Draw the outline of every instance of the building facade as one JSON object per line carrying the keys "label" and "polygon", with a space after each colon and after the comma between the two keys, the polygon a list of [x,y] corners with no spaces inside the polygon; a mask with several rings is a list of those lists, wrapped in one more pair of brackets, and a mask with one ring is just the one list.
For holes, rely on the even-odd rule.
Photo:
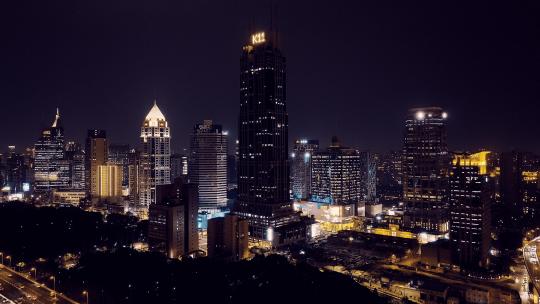
{"label": "building facade", "polygon": [[298,139],[295,142],[291,156],[291,187],[290,185],[291,193],[291,198],[299,200],[304,200],[308,199],[311,193],[311,156],[319,151],[319,141],[317,140]]}
{"label": "building facade", "polygon": [[447,146],[446,124],[447,114],[441,108],[435,107],[410,109],[405,124],[402,168],[403,188],[403,197],[405,205],[404,226],[409,229],[414,229],[428,232],[434,235],[442,235],[448,232],[448,199],[447,195],[449,162],[450,162]]}
{"label": "building facade", "polygon": [[198,241],[198,229],[197,225],[198,203],[198,192],[197,185],[188,183],[178,177],[173,184],[163,185],[158,185],[156,203],[151,204],[149,208],[148,241],[151,250],[164,253],[170,258],[176,258],[197,252],[199,250]]}
{"label": "building facade", "polygon": [[233,211],[243,218],[248,219],[252,237],[260,239],[273,240],[275,236],[274,232],[276,228],[286,226],[296,219],[289,196],[288,143],[288,118],[286,106],[286,59],[277,47],[275,38],[271,37],[264,32],[260,32],[252,35],[250,43],[243,47],[240,63],[240,106],[238,147],[239,151],[238,172],[238,197]]}
{"label": "building facade", "polygon": [[170,144],[171,138],[170,129],[167,121],[155,101],[153,106],[145,118],[142,126],[140,135],[141,143],[141,149],[139,169],[139,204],[146,208],[156,202],[156,187],[160,185],[166,185],[171,183],[170,176]]}
{"label": "building facade", "polygon": [[120,166],[122,170],[122,187],[127,189],[129,185],[129,154],[131,150],[129,145],[123,144],[110,144],[108,148],[108,164],[112,164]]}
{"label": "building facade", "polygon": [[217,257],[235,261],[245,259],[249,256],[248,244],[249,242],[249,233],[248,222],[235,215],[227,214],[223,217],[217,217],[208,220],[208,256],[212,258]]}
{"label": "building facade", "polygon": [[350,205],[358,203],[362,200],[361,184],[361,173],[362,163],[360,154],[357,150],[342,146],[334,135],[331,146],[325,151],[320,151],[312,155],[311,165],[312,169],[311,196],[311,200],[314,202],[338,205]]}
{"label": "building facade", "polygon": [[68,142],[66,145],[66,157],[70,164],[70,172],[71,176],[70,181],[70,191],[85,191],[86,180],[85,157],[85,152],[81,149],[80,144],[73,142]]}
{"label": "building facade", "polygon": [[91,129],[87,131],[85,154],[86,160],[86,173],[87,179],[86,186],[92,198],[99,198],[99,166],[107,164],[108,158],[108,142],[105,130]]}
{"label": "building facade", "polygon": [[64,134],[64,130],[61,124],[60,115],[58,109],[52,126],[43,130],[40,137],[34,146],[35,153],[34,162],[34,184],[36,192],[45,192],[57,189],[64,189],[69,188],[70,180],[69,163],[65,159]]}
{"label": "building facade", "polygon": [[176,153],[171,155],[171,179],[172,181],[179,177],[186,177],[188,174],[188,155]]}
{"label": "building facade", "polygon": [[202,123],[196,124],[191,135],[189,164],[190,162],[190,169],[188,174],[190,182],[197,184],[199,189],[199,211],[211,213],[216,212],[227,205],[227,132],[223,131],[221,125],[216,125],[210,120],[206,120]]}
{"label": "building facade", "polygon": [[481,174],[481,167],[474,162],[474,155],[460,154],[455,156],[450,173],[449,183],[450,221],[450,236],[452,256],[452,262],[464,269],[474,270],[488,265],[488,256],[490,245],[491,233],[491,202],[489,196],[486,192],[484,187],[487,183],[490,177],[485,173]]}

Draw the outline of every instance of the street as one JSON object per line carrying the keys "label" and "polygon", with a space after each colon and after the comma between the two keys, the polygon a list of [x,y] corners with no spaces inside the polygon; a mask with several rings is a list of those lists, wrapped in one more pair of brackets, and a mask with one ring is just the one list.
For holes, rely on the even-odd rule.
{"label": "street", "polygon": [[27,278],[5,266],[0,265],[0,294],[11,301],[7,302],[3,302],[4,298],[0,298],[0,303],[41,303],[78,304],[78,303],[68,298],[61,294],[57,294],[55,299],[53,290],[28,278]]}

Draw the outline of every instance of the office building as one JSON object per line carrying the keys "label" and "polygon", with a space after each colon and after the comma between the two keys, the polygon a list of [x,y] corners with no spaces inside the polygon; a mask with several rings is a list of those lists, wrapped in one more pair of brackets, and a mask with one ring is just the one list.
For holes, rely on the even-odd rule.
{"label": "office building", "polygon": [[128,155],[128,199],[129,203],[135,206],[139,206],[139,176],[140,170],[139,166],[140,162],[140,152],[134,149],[131,149]]}
{"label": "office building", "polygon": [[129,154],[131,150],[129,145],[123,144],[110,144],[108,148],[108,164],[112,164],[120,166],[122,170],[122,187],[127,189],[129,185]]}
{"label": "office building", "polygon": [[369,203],[375,202],[377,196],[376,193],[376,158],[373,152],[366,151],[359,151],[360,161],[360,196],[362,201]]}
{"label": "office building", "polygon": [[491,202],[489,196],[486,192],[484,187],[487,183],[490,177],[486,174],[481,165],[475,162],[476,154],[456,154],[453,160],[449,178],[450,226],[450,234],[452,257],[453,264],[459,265],[463,269],[473,270],[482,267],[486,267],[488,263],[488,255],[490,246],[491,218]]}
{"label": "office building", "polygon": [[179,177],[186,177],[188,174],[188,155],[176,153],[171,155],[171,180],[173,180]]}
{"label": "office building", "polygon": [[166,119],[155,102],[146,117],[141,128],[140,138],[141,142],[141,149],[139,169],[139,204],[143,207],[148,208],[148,206],[156,202],[156,187],[160,185],[166,185],[171,183],[170,176],[171,171],[170,164],[170,143],[171,137],[170,132],[170,128]]}
{"label": "office building", "polygon": [[118,200],[121,198],[122,194],[123,168],[121,165],[108,164],[98,166],[98,196],[100,200]]}
{"label": "office building", "polygon": [[85,191],[86,176],[85,161],[85,154],[78,143],[71,141],[66,144],[65,151],[66,149],[66,158],[70,164],[70,187],[69,187],[71,191]]}
{"label": "office building", "polygon": [[249,256],[248,245],[249,238],[248,223],[247,221],[239,218],[237,215],[227,214],[223,217],[217,217],[208,220],[208,228],[207,232],[208,238],[208,256],[212,258],[218,257],[235,261],[244,259]]}
{"label": "office building", "polygon": [[356,204],[362,200],[361,185],[361,165],[362,163],[360,153],[355,149],[347,147],[341,145],[336,136],[333,136],[331,145],[324,151],[320,151],[313,154],[311,162],[312,172],[311,195],[311,201],[321,203],[325,203],[337,205],[349,205]]}
{"label": "office building", "polygon": [[87,177],[86,187],[92,198],[99,198],[99,166],[107,164],[108,158],[108,143],[105,130],[92,129],[87,131],[87,135],[85,149],[85,153],[86,160],[85,164],[86,170],[86,179]]}
{"label": "office building", "polygon": [[34,146],[34,187],[37,192],[46,192],[55,189],[64,189],[69,188],[70,181],[69,162],[66,167],[64,140],[64,131],[61,122],[58,108],[56,114],[53,124],[49,127],[43,130],[40,137]]}
{"label": "office building", "polygon": [[0,167],[3,167],[4,171],[2,174],[3,178],[3,182],[0,183],[0,188],[8,187],[10,193],[20,193],[28,191],[29,183],[29,172],[28,168],[26,164],[24,155],[17,153],[14,146],[8,146],[8,152],[5,156],[4,161],[4,165],[0,159]]}
{"label": "office building", "polygon": [[403,191],[401,171],[402,152],[390,151],[391,152],[378,155],[377,170],[377,196],[382,203],[393,203],[398,204],[401,200]]}
{"label": "office building", "polygon": [[216,125],[210,120],[206,120],[201,123],[196,124],[191,135],[190,152],[189,160],[190,166],[188,175],[189,181],[198,185],[199,191],[199,212],[215,213],[227,205],[227,132],[223,131],[221,125]]}
{"label": "office building", "polygon": [[405,124],[402,170],[404,203],[405,203],[404,226],[408,229],[423,231],[435,236],[440,236],[448,233],[448,203],[447,199],[448,171],[450,160],[447,148],[446,122],[447,114],[441,108],[435,107],[410,109]]}
{"label": "office building", "polygon": [[197,220],[198,208],[197,204],[198,200],[198,190],[195,184],[187,183],[181,178],[177,178],[173,184],[163,185],[158,185],[156,203],[151,204],[149,208],[148,240],[150,249],[154,251],[162,252],[170,258],[176,258],[191,254],[198,252],[198,235]]}
{"label": "office building", "polygon": [[297,139],[295,142],[291,156],[291,174],[290,178],[291,182],[291,195],[293,199],[302,200],[308,199],[311,192],[311,156],[319,150],[319,144],[318,140]]}
{"label": "office building", "polygon": [[234,210],[237,215],[248,220],[252,237],[270,242],[275,245],[281,245],[306,237],[306,227],[299,227],[300,219],[293,210],[289,195],[288,144],[288,118],[286,106],[286,60],[277,46],[277,39],[270,34],[260,32],[252,35],[250,43],[243,47],[240,63],[240,106],[238,144],[239,153],[238,172],[238,195]]}

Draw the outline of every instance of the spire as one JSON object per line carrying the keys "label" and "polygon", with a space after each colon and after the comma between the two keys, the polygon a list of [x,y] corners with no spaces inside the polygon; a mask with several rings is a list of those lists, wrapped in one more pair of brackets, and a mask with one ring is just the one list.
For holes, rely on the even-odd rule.
{"label": "spire", "polygon": [[164,121],[166,124],[166,119],[165,117],[157,105],[157,100],[154,100],[154,103],[151,109],[148,113],[145,119],[145,123],[146,121],[150,127],[158,127],[160,121]]}
{"label": "spire", "polygon": [[55,119],[52,125],[53,128],[59,127],[59,120],[60,118],[59,109],[57,106],[56,110],[56,114]]}

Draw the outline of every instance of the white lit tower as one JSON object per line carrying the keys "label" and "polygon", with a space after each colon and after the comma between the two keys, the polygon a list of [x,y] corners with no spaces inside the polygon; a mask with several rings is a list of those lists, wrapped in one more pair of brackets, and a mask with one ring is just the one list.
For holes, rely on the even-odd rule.
{"label": "white lit tower", "polygon": [[140,137],[141,139],[141,150],[139,172],[139,202],[141,206],[146,208],[151,204],[156,203],[156,186],[170,184],[170,158],[171,154],[170,149],[170,129],[167,121],[154,100],[154,104],[142,124]]}

